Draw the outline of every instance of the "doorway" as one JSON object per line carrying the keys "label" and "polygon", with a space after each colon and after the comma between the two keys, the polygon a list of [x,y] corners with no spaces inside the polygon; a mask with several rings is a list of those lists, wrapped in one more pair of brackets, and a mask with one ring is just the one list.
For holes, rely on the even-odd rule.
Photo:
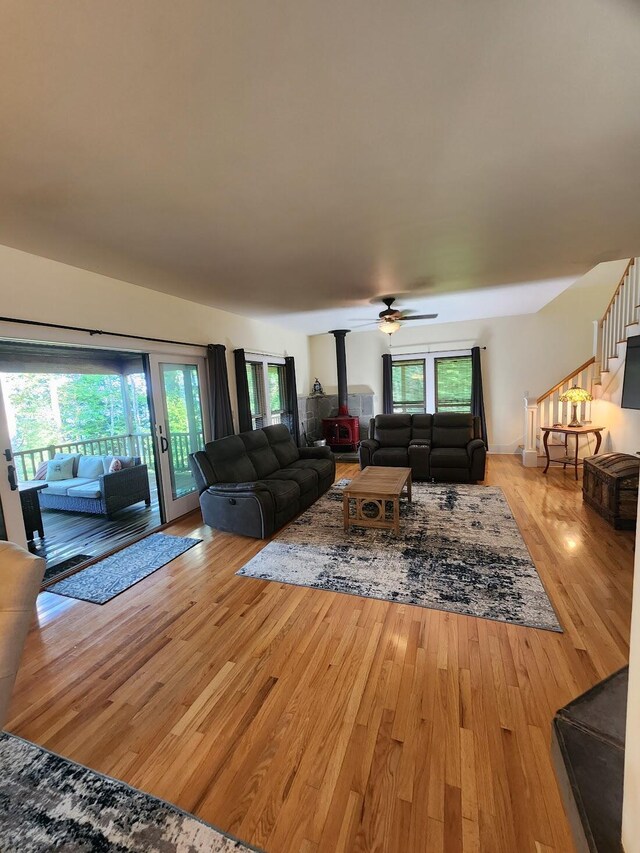
{"label": "doorway", "polygon": [[46,559],[45,583],[158,528],[164,520],[158,480],[152,412],[144,357],[138,353],[0,340],[0,450],[6,466],[6,476],[0,476],[0,489],[8,538]]}

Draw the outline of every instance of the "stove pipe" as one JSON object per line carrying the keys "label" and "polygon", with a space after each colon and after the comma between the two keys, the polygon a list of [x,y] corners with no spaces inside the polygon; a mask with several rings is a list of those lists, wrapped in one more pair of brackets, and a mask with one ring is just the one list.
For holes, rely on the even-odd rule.
{"label": "stove pipe", "polygon": [[343,416],[348,415],[348,395],[347,376],[346,355],[345,338],[350,330],[333,330],[329,333],[334,334],[336,346],[337,374],[338,388],[338,412],[339,416]]}

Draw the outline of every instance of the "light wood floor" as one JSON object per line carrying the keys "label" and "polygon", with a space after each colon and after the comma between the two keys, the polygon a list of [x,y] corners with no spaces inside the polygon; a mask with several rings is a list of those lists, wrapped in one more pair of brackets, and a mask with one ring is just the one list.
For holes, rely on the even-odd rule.
{"label": "light wood floor", "polygon": [[[237,577],[233,574],[263,543],[209,531],[195,514],[173,525],[172,532],[203,537],[204,542],[101,608],[44,593],[39,598],[39,625],[30,634],[7,729],[167,800],[272,853],[333,853],[339,851],[561,853],[573,850],[549,755],[550,723],[555,709],[627,662],[633,554],[631,533],[615,532],[582,503],[580,491],[570,472],[523,469],[514,457],[490,457],[487,483],[503,487],[565,630],[560,634],[403,605]],[[339,476],[349,475],[356,466],[340,465]]]}

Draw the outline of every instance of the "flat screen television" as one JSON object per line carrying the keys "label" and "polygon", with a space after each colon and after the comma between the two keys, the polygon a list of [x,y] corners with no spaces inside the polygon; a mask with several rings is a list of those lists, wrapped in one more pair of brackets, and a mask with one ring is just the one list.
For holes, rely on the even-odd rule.
{"label": "flat screen television", "polygon": [[626,356],[622,397],[621,404],[622,408],[635,409],[640,409],[640,335],[628,338]]}

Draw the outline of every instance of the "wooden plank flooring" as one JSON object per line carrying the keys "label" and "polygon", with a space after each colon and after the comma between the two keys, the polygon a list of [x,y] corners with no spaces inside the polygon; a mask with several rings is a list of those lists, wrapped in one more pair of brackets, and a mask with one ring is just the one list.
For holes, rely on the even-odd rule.
{"label": "wooden plank flooring", "polygon": [[80,553],[97,557],[157,527],[162,523],[159,508],[157,491],[154,487],[152,491],[152,502],[149,508],[142,502],[120,510],[110,520],[104,516],[55,510],[42,510],[45,539],[41,541],[36,534],[35,542],[36,548],[34,552],[45,559],[48,566],[53,566]]}
{"label": "wooden plank flooring", "polygon": [[[487,483],[503,487],[565,630],[561,634],[392,603],[238,577],[233,573],[263,546],[261,542],[209,531],[194,514],[171,526],[172,533],[201,536],[204,542],[102,607],[43,593],[39,600],[39,625],[30,632],[7,729],[46,747],[166,799],[271,853],[331,853],[342,851],[397,853],[528,853],[571,853],[573,848],[549,756],[550,724],[554,710],[627,662],[634,535],[614,531],[582,503],[580,488],[569,472],[524,469],[514,457],[490,457]],[[348,476],[356,467],[342,464],[338,476]]]}

